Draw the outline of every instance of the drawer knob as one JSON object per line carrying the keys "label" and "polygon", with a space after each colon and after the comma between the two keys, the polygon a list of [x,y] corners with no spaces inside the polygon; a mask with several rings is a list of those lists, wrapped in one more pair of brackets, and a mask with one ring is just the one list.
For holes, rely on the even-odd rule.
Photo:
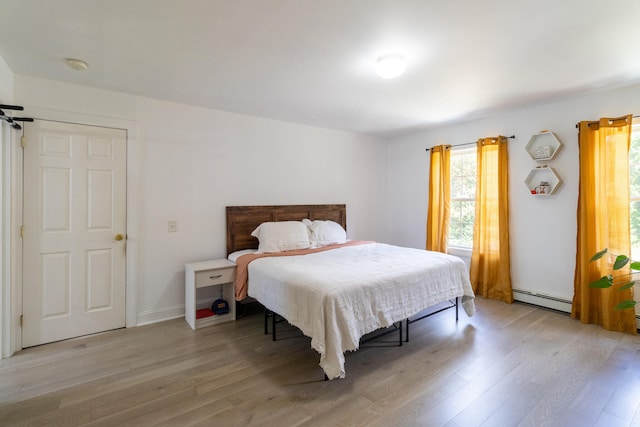
{"label": "drawer knob", "polygon": [[210,276],[210,279],[216,279],[222,277],[222,274],[217,274],[219,275]]}

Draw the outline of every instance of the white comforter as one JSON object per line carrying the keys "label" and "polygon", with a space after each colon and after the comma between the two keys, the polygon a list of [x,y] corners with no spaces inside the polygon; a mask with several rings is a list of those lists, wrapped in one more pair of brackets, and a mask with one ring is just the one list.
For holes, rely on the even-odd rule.
{"label": "white comforter", "polygon": [[266,307],[282,316],[312,339],[311,346],[320,353],[320,364],[329,379],[345,376],[344,352],[358,349],[360,339],[363,335],[409,317],[434,304],[461,296],[465,312],[471,317],[475,310],[472,290],[466,265],[459,258],[440,253],[373,243],[339,248],[323,252],[297,256],[261,258],[253,261],[248,266],[249,280],[248,293]]}

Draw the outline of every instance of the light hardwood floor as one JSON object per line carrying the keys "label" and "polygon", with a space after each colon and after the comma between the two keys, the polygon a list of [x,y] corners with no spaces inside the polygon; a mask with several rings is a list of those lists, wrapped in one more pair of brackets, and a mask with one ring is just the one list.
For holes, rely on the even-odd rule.
{"label": "light hardwood floor", "polygon": [[386,347],[373,342],[346,356],[347,378],[324,382],[317,353],[309,348],[309,340],[287,325],[281,325],[281,338],[276,343],[263,334],[261,313],[246,316],[237,321],[192,331],[183,319],[109,332],[28,349],[0,362],[0,425],[186,426],[190,425],[327,426],[640,426],[640,338],[584,325],[564,314],[517,303],[511,305],[477,298],[477,314],[469,319],[462,310],[457,324],[451,309],[412,325],[410,342],[401,347]]}

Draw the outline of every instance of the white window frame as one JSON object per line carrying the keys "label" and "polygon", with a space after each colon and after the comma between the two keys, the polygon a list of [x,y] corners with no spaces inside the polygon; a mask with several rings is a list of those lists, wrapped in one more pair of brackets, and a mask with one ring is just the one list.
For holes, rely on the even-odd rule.
{"label": "white window frame", "polygon": [[[633,122],[632,131],[632,136],[631,140],[633,145],[634,140],[633,136],[638,136],[638,140],[637,144],[640,144],[640,118],[634,118]],[[628,255],[630,255],[633,260],[640,260],[640,249],[636,247],[634,251],[632,248],[632,253]],[[640,202],[640,194],[630,194],[630,209],[632,203],[636,202]],[[632,224],[629,224],[630,229]]]}
{"label": "white window frame", "polygon": [[[447,252],[453,255],[461,256],[466,257],[470,257],[472,251],[472,247],[463,246],[455,245],[451,244],[449,239]],[[451,155],[452,161],[454,156],[459,156],[473,154],[475,159],[477,148],[474,146],[469,148],[452,148]],[[475,202],[475,192],[474,197],[460,198],[454,198],[452,193],[450,196],[450,206],[456,201]],[[452,212],[450,209],[450,213]]]}

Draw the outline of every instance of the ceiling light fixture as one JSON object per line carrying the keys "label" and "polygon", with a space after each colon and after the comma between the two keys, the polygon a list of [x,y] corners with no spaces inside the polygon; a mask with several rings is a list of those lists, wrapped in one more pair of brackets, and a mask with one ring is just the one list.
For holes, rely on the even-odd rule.
{"label": "ceiling light fixture", "polygon": [[376,73],[381,77],[386,79],[390,79],[395,78],[399,76],[405,71],[406,67],[406,60],[401,55],[394,54],[390,55],[385,55],[378,58],[376,68]]}
{"label": "ceiling light fixture", "polygon": [[87,62],[84,61],[79,59],[71,58],[66,58],[65,60],[67,65],[71,68],[77,71],[82,71],[87,70],[88,66]]}

